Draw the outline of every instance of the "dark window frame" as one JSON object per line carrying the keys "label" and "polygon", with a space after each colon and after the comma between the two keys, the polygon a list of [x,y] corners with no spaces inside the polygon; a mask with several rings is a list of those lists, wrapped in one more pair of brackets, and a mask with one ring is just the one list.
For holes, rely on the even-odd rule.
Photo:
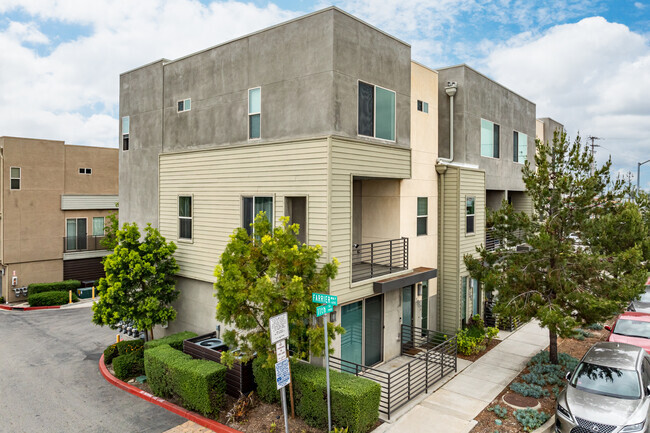
{"label": "dark window frame", "polygon": [[[476,208],[476,196],[466,196],[466,204],[465,208],[466,216],[466,225],[465,230],[466,228],[465,235],[471,235],[475,234],[476,230],[475,224]],[[469,214],[469,201],[472,200],[472,209],[473,213]],[[469,229],[471,226],[471,232]]]}

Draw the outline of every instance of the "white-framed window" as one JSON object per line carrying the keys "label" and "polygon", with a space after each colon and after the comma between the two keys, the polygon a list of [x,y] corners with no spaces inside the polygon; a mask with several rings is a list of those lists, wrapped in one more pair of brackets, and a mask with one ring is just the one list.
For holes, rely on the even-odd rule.
{"label": "white-framed window", "polygon": [[513,162],[525,163],[527,159],[527,141],[528,139],[526,134],[517,131],[513,131]]}
{"label": "white-framed window", "polygon": [[19,167],[10,167],[10,189],[13,190],[20,190],[21,188],[21,168]]}
{"label": "white-framed window", "polygon": [[130,122],[130,118],[129,116],[125,116],[123,117],[122,118],[122,150],[124,151],[129,150],[129,136]]}
{"label": "white-framed window", "polygon": [[248,89],[248,123],[249,139],[260,139],[261,135],[261,87]]}
{"label": "white-framed window", "polygon": [[475,232],[475,197],[466,197],[466,234],[471,234]]}
{"label": "white-framed window", "polygon": [[77,250],[83,250],[87,249],[87,218],[70,218],[66,220],[66,251]]}
{"label": "white-framed window", "polygon": [[256,217],[260,211],[264,211],[267,219],[273,228],[273,196],[244,196],[242,199],[242,227],[246,229],[250,236],[253,234],[253,229],[252,225]]}
{"label": "white-framed window", "polygon": [[104,231],[104,217],[93,217],[93,236],[104,236],[105,232]]}
{"label": "white-framed window", "polygon": [[417,100],[417,110],[426,113],[428,113],[428,103],[420,100]]}
{"label": "white-framed window", "polygon": [[417,235],[427,235],[428,210],[428,197],[417,197]]}
{"label": "white-framed window", "polygon": [[396,95],[394,91],[360,81],[358,81],[358,135],[373,137],[391,141],[395,141],[395,137]]}
{"label": "white-framed window", "polygon": [[192,110],[191,109],[191,98],[186,98],[188,99],[181,100],[177,102],[177,112],[179,113]]}
{"label": "white-framed window", "polygon": [[495,158],[499,158],[500,127],[499,125],[485,119],[481,119],[481,156]]}
{"label": "white-framed window", "polygon": [[179,221],[178,238],[186,240],[192,240],[193,218],[193,198],[190,194],[190,196],[178,196],[178,215]]}
{"label": "white-framed window", "polygon": [[88,175],[92,174],[92,169],[90,168],[79,168],[79,174],[88,174]]}

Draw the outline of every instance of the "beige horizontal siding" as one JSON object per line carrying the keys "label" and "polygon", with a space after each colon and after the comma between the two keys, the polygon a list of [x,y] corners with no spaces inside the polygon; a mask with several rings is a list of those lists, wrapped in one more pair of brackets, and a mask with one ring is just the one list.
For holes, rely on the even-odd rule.
{"label": "beige horizontal siding", "polygon": [[117,209],[117,203],[119,200],[119,195],[61,195],[61,210],[96,210]]}
{"label": "beige horizontal siding", "polygon": [[[284,196],[308,196],[308,244],[320,244],[327,253],[327,139],[318,139],[285,143],[257,145],[172,154],[160,155],[160,210],[159,221],[161,233],[169,240],[174,240],[178,246],[176,257],[180,267],[179,275],[195,279],[212,282],[214,269],[233,231],[242,225],[241,198],[245,195],[266,195],[274,197],[274,218],[276,225],[284,212]],[[178,240],[178,195],[193,194],[193,242]]]}

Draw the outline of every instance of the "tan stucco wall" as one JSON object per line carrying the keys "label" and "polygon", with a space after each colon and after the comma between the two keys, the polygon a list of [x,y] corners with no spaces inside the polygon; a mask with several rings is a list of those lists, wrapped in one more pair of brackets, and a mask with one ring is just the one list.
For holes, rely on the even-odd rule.
{"label": "tan stucco wall", "polygon": [[[66,194],[118,195],[118,180],[119,174],[118,170],[119,158],[118,149],[68,145],[64,147],[65,157],[64,189]],[[88,175],[79,173],[79,168],[92,168],[92,174]]]}

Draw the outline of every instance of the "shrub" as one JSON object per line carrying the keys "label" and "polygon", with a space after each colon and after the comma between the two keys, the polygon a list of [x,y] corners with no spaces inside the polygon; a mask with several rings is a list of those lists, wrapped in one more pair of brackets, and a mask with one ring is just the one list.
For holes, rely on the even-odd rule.
{"label": "shrub", "polygon": [[115,343],[107,347],[104,352],[104,361],[106,365],[110,365],[115,357],[123,355],[138,351],[140,357],[143,357],[142,351],[143,347],[144,341],[140,339],[134,340],[125,340],[118,343]]}
{"label": "shrub", "polygon": [[525,383],[516,382],[511,385],[510,388],[512,391],[522,395],[522,396],[529,397],[539,398],[543,396],[549,396],[549,392],[545,389],[538,385]]}
{"label": "shrub", "polygon": [[183,340],[195,337],[198,334],[188,331],[178,333],[174,334],[164,337],[146,342],[144,346],[145,350],[150,349],[166,344],[177,350],[182,350]]}
{"label": "shrub", "polygon": [[273,368],[264,367],[265,360],[264,357],[256,357],[252,364],[254,379],[257,386],[257,392],[258,396],[263,402],[270,403],[275,403],[280,401],[280,394],[278,389],[277,391],[275,372]]}
{"label": "shrub", "polygon": [[33,283],[28,286],[28,291],[29,295],[53,291],[62,291],[67,292],[71,290],[76,291],[77,288],[81,287],[81,282],[77,280],[66,280],[66,281],[50,283]]}
{"label": "shrub", "polygon": [[[69,295],[67,292],[57,291],[50,291],[46,292],[33,294],[30,293],[28,299],[29,305],[33,307],[36,306],[53,306],[67,304],[69,301]],[[78,297],[73,293],[72,298],[73,302],[78,302]]]}
{"label": "shrub", "polygon": [[154,394],[163,397],[177,396],[181,401],[183,406],[190,410],[195,410],[207,416],[216,415],[225,401],[224,395],[226,386],[225,379],[226,367],[213,361],[194,359],[190,356],[165,344],[144,351],[144,364],[148,382]]}
{"label": "shrub", "polygon": [[599,323],[594,323],[584,326],[585,329],[594,330],[601,330],[603,329],[603,325]]}
{"label": "shrub", "polygon": [[505,418],[508,414],[508,412],[507,408],[503,407],[502,407],[498,404],[490,408],[488,408],[488,411],[492,411],[498,418],[505,419]]}
{"label": "shrub", "polygon": [[[347,427],[350,433],[361,433],[369,431],[378,419],[378,409],[380,400],[381,388],[378,383],[364,378],[356,377],[348,373],[330,371],[332,424],[341,428]],[[297,414],[309,425],[322,428],[327,426],[326,374],[323,368],[300,362],[294,362],[292,366],[296,407]]]}
{"label": "shrub", "polygon": [[456,335],[457,341],[458,352],[463,355],[467,356],[477,354],[486,349],[486,344],[490,342],[499,332],[498,328],[492,327],[485,327],[483,319],[477,314],[472,317],[468,322],[468,327],[458,331]]}
{"label": "shrub", "polygon": [[142,375],[144,372],[144,364],[143,351],[139,350],[115,357],[112,362],[115,375],[118,379],[123,380],[133,377]]}
{"label": "shrub", "polygon": [[520,424],[524,427],[524,431],[531,432],[536,429],[542,426],[550,417],[549,415],[544,412],[538,412],[537,410],[528,408],[529,409],[515,410],[514,413],[515,417]]}
{"label": "shrub", "polygon": [[4,304],[5,302],[5,301],[4,297],[0,296],[0,304]]}

